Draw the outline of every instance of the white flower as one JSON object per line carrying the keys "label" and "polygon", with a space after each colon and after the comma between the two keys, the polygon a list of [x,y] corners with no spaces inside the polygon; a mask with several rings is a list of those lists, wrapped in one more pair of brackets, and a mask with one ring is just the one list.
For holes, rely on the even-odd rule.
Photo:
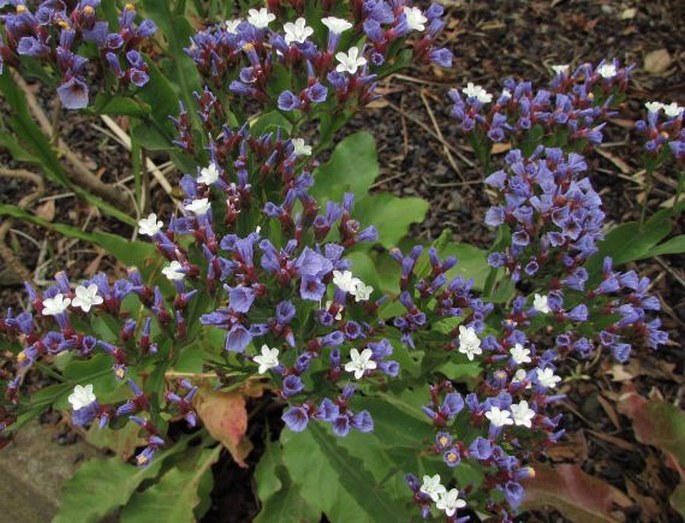
{"label": "white flower", "polygon": [[494,406],[490,408],[490,410],[485,413],[485,417],[496,427],[502,427],[508,425],[512,425],[515,423],[511,418],[511,413],[507,410],[502,410],[498,407]]}
{"label": "white flower", "polygon": [[459,492],[455,487],[448,492],[441,495],[436,504],[436,507],[440,510],[444,511],[447,516],[450,517],[454,515],[457,510],[466,506],[466,502],[462,499],[458,499]]}
{"label": "white flower", "polygon": [[545,387],[550,388],[555,388],[561,380],[560,376],[556,376],[551,368],[543,369],[536,369],[537,378],[539,383]]}
{"label": "white flower", "polygon": [[306,144],[303,138],[294,138],[291,140],[294,148],[294,154],[297,156],[312,156],[312,146]]}
{"label": "white flower", "polygon": [[492,101],[493,96],[485,91],[485,89],[480,86],[475,85],[471,82],[468,82],[466,87],[461,90],[468,98],[473,98],[477,99],[481,103],[488,103]]}
{"label": "white flower", "polygon": [[459,328],[459,345],[458,352],[466,355],[469,361],[473,361],[475,355],[479,355],[482,354],[482,350],[480,346],[481,342],[473,328],[460,325]]}
{"label": "white flower", "polygon": [[142,235],[153,236],[161,230],[163,226],[163,222],[157,220],[157,216],[155,213],[151,213],[147,218],[142,219],[138,221],[139,230],[137,231]]}
{"label": "white flower", "polygon": [[428,20],[423,14],[420,8],[416,7],[404,7],[403,9],[408,27],[412,30],[421,32],[425,30],[425,24]]}
{"label": "white flower", "polygon": [[655,101],[651,101],[644,104],[649,113],[657,113],[665,107],[663,103]]}
{"label": "white flower", "polygon": [[608,79],[612,78],[617,75],[617,69],[616,65],[612,64],[602,64],[597,68],[596,72],[603,78]]}
{"label": "white flower", "polygon": [[278,358],[279,350],[275,348],[271,349],[265,343],[261,348],[261,355],[254,356],[253,360],[259,364],[258,374],[265,374],[268,370],[278,366],[279,362]]}
{"label": "white flower", "polygon": [[285,42],[289,45],[294,42],[299,43],[304,43],[308,37],[314,33],[314,29],[306,25],[306,20],[300,16],[294,23],[289,22],[284,24],[285,38]]}
{"label": "white flower", "polygon": [[366,58],[360,55],[360,51],[356,46],[349,49],[348,53],[340,52],[336,54],[336,58],[340,64],[336,67],[336,71],[341,73],[346,72],[353,74],[357,73],[358,68],[364,66],[367,62]]}
{"label": "white flower", "polygon": [[518,365],[525,363],[529,363],[532,361],[530,357],[530,350],[525,348],[523,345],[517,343],[510,349],[510,353],[513,360]]}
{"label": "white flower", "polygon": [[52,298],[47,298],[43,300],[42,305],[43,303],[42,315],[47,316],[53,316],[61,314],[65,312],[71,302],[70,298],[65,298],[62,293],[58,293]]}
{"label": "white flower", "polygon": [[685,108],[679,106],[674,101],[670,104],[661,104],[665,115],[671,118],[678,117],[685,109]]}
{"label": "white flower", "polygon": [[[523,369],[518,369],[515,374],[511,381],[511,383],[519,383],[527,379],[527,372]],[[528,383],[525,388],[530,389],[532,385]]]}
{"label": "white flower", "polygon": [[358,279],[357,283],[352,290],[351,293],[355,298],[355,302],[367,301],[372,293],[374,289],[372,286],[368,286]]}
{"label": "white flower", "polygon": [[521,425],[531,429],[532,425],[531,421],[536,416],[535,411],[529,408],[527,400],[523,400],[517,404],[512,404],[510,407],[514,422],[515,425]]}
{"label": "white flower", "polygon": [[163,268],[161,272],[171,281],[180,281],[185,277],[185,273],[183,271],[183,267],[181,263],[177,261],[172,261],[169,266]]}
{"label": "white flower", "polygon": [[225,21],[225,27],[226,31],[230,34],[237,34],[237,30],[238,26],[242,23],[242,19],[232,19],[234,20],[229,20]]}
{"label": "white flower", "polygon": [[211,207],[211,204],[208,200],[208,198],[204,198],[195,200],[183,207],[188,211],[196,215],[203,215],[208,213]]}
{"label": "white flower", "polygon": [[75,296],[71,302],[72,306],[81,308],[85,313],[89,312],[92,306],[102,304],[104,299],[98,295],[98,288],[96,284],[91,284],[87,287],[80,285],[75,288]]}
{"label": "white flower", "polygon": [[328,28],[331,33],[336,34],[341,34],[345,31],[353,27],[353,24],[346,20],[334,17],[328,17],[322,19],[322,23]]}
{"label": "white flower", "polygon": [[88,383],[85,387],[80,385],[75,386],[72,393],[68,396],[68,400],[72,407],[75,411],[88,406],[97,399],[93,391],[93,385]]}
{"label": "white flower", "polygon": [[197,179],[197,182],[208,186],[211,185],[217,181],[219,177],[219,172],[215,163],[211,162],[208,167],[201,168],[200,175]]}
{"label": "white flower", "polygon": [[568,72],[570,68],[571,67],[567,64],[564,64],[560,65],[552,65],[551,68],[557,75],[563,74]]}
{"label": "white flower", "polygon": [[247,19],[248,22],[258,29],[262,29],[268,27],[268,25],[276,19],[276,16],[265,8],[258,9],[251,9],[248,11],[249,15]]}
{"label": "white flower", "polygon": [[339,288],[345,292],[352,294],[357,286],[362,281],[354,277],[350,271],[342,271],[333,270],[333,283]]}
{"label": "white flower", "polygon": [[425,475],[423,477],[423,483],[420,488],[420,492],[427,494],[434,502],[438,501],[440,495],[446,493],[446,489],[441,483],[441,479],[439,474],[436,474],[432,477]]}
{"label": "white flower", "polygon": [[344,369],[348,372],[354,372],[355,379],[361,379],[366,370],[373,370],[377,368],[377,363],[371,359],[373,353],[371,349],[369,348],[364,349],[360,354],[357,349],[353,348],[350,351],[350,355],[351,361],[345,364]]}
{"label": "white flower", "polygon": [[[342,320],[342,312],[344,309],[344,307],[340,306],[338,312],[336,313],[335,320],[338,321]],[[326,310],[330,309],[333,303],[331,300],[328,300],[325,305]]]}
{"label": "white flower", "polygon": [[537,311],[544,314],[549,314],[551,311],[548,301],[548,297],[545,295],[536,294],[534,295],[533,308]]}

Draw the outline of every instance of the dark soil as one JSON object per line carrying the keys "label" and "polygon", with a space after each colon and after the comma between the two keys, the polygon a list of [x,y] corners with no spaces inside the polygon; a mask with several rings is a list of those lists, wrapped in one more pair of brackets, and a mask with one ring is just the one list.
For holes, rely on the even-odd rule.
{"label": "dark soil", "polygon": [[[635,120],[647,100],[675,101],[685,106],[685,39],[681,36],[685,17],[685,3],[680,0],[620,1],[546,0],[481,2],[456,0],[443,2],[449,11],[449,22],[444,38],[456,56],[455,67],[449,72],[430,67],[405,72],[383,83],[385,98],[355,118],[344,133],[367,129],[377,138],[381,171],[376,190],[424,197],[431,205],[426,221],[413,229],[414,236],[423,240],[435,239],[445,227],[452,229],[454,240],[488,248],[494,234],[482,224],[490,200],[482,185],[483,173],[479,171],[466,140],[458,134],[449,117],[448,89],[472,81],[495,92],[507,75],[527,79],[542,87],[549,79],[549,64],[574,64],[614,57],[637,65],[622,119]],[[550,452],[550,461],[573,463],[627,493],[636,503],[627,515],[629,521],[681,522],[666,500],[679,482],[676,474],[665,466],[665,458],[657,449],[636,442],[629,420],[616,412],[616,403],[625,383],[611,374],[611,363],[583,364],[578,368],[585,377],[568,387],[568,399],[562,410],[568,439]],[[665,257],[638,264],[637,270],[653,279],[653,289],[663,304],[662,320],[673,341],[658,353],[638,351],[625,372],[642,396],[657,397],[684,407],[685,395],[681,341],[685,328],[685,258]],[[601,191],[609,221],[616,223],[638,218],[644,183],[633,175],[640,170],[640,151],[632,131],[619,121],[611,123],[603,152],[589,157],[594,185]],[[113,272],[121,270],[113,259],[94,248],[18,222],[6,241],[38,282],[49,279],[56,270],[65,269],[75,278],[101,270]],[[121,180],[131,173],[128,152],[112,138],[75,113],[63,112],[60,126],[67,142],[108,181]],[[258,511],[251,468],[241,470],[225,457],[213,469],[216,478],[212,507],[203,521],[209,523],[249,521]],[[129,236],[133,233],[48,183],[46,198],[32,208],[50,214],[49,201],[55,201],[54,220],[86,228],[107,230]],[[6,267],[0,269],[0,305],[18,307],[25,302],[22,291]],[[653,213],[672,193],[676,172],[668,167],[658,174],[648,205]],[[272,430],[279,413],[262,414],[251,424],[256,448],[249,460],[252,467],[260,455],[267,415]],[[33,188],[27,182],[2,179],[0,201],[15,202]],[[661,74],[649,74],[643,69],[645,56],[656,50],[666,49],[672,62]],[[555,512],[528,514],[525,521],[566,521]],[[18,166],[0,149],[0,166]],[[158,187],[152,194],[153,202],[169,201]],[[440,136],[449,144],[452,165]]]}

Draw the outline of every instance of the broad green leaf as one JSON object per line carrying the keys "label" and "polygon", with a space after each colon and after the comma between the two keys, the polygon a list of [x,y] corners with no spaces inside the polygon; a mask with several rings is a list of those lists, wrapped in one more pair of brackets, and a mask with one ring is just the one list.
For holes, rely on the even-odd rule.
{"label": "broad green leaf", "polygon": [[359,132],[344,139],[335,148],[329,161],[319,167],[314,173],[315,183],[311,194],[319,199],[340,200],[345,192],[353,192],[358,199],[366,195],[371,185],[379,173],[379,169],[374,139],[368,132]]}
{"label": "broad green leaf", "polygon": [[66,398],[77,384],[83,385],[89,383],[94,385],[94,391],[98,398],[105,402],[112,400],[121,400],[121,390],[124,389],[123,384],[116,379],[112,370],[113,361],[109,356],[102,354],[97,354],[91,358],[86,360],[79,359],[71,361],[66,365],[63,375],[65,381],[42,389],[31,396],[31,406],[43,408],[53,403],[57,408],[64,409],[70,408]]}
{"label": "broad green leaf", "polygon": [[145,445],[145,440],[140,436],[141,430],[140,426],[132,421],[128,421],[125,426],[117,430],[108,427],[100,428],[97,423],[92,424],[86,435],[86,441],[97,448],[110,450],[123,461],[127,461],[133,455],[136,448]]}
{"label": "broad green leaf", "polygon": [[637,222],[624,223],[612,229],[606,236],[605,240],[599,244],[599,252],[587,262],[586,267],[591,276],[596,276],[601,272],[603,260],[606,256],[612,257],[616,266],[650,256],[650,251],[672,231],[672,209],[665,209],[656,213],[642,226]]}
{"label": "broad green leaf", "polygon": [[183,439],[170,448],[159,452],[148,467],[142,468],[123,462],[117,456],[106,459],[93,459],[85,462],[65,484],[62,491],[58,513],[52,523],[95,523],[100,521],[119,507],[125,505],[142,482],[156,477],[161,469],[164,459],[186,448],[187,439]]}
{"label": "broad green leaf", "polygon": [[[167,43],[170,59],[163,64],[167,77],[177,86],[183,103],[190,113],[192,118],[196,118],[194,108],[196,103],[193,92],[201,93],[201,86],[199,74],[193,61],[183,49],[189,45],[190,37],[196,33],[186,17],[178,13],[171,13],[171,2],[161,2],[157,0],[144,0],[142,4],[146,16],[153,20],[159,28],[157,35],[163,35]],[[177,95],[173,101],[174,108],[166,114],[176,114],[178,99]],[[165,105],[171,105],[173,100],[165,100]]]}
{"label": "broad green leaf", "polygon": [[142,492],[133,494],[129,502],[122,511],[120,521],[124,523],[155,523],[161,521],[167,523],[192,523],[197,520],[194,510],[201,500],[198,494],[198,490],[203,479],[207,476],[211,476],[211,467],[219,457],[222,447],[218,445],[213,449],[203,449],[190,459],[185,460],[161,476],[158,482]]}
{"label": "broad green leaf", "polygon": [[354,457],[320,426],[311,422],[306,431],[297,434],[287,430],[282,433],[281,440],[284,446],[283,458],[292,479],[301,489],[302,495],[306,500],[324,512],[332,523],[392,521],[401,521],[406,514],[403,507],[391,502],[393,492],[387,492],[377,484],[372,473],[368,471],[363,461]]}
{"label": "broad green leaf", "polygon": [[299,523],[306,522],[317,523],[320,519],[320,511],[315,509],[303,498],[299,487],[293,483],[283,463],[282,454],[282,448],[278,442],[267,441],[265,452],[258,464],[255,471],[255,478],[257,486],[257,492],[261,505],[261,510],[255,519],[255,523],[270,523],[276,521],[287,523]]}
{"label": "broad green leaf", "polygon": [[357,218],[363,226],[374,224],[378,231],[379,238],[378,242],[386,248],[397,247],[400,241],[408,232],[411,224],[422,222],[429,207],[429,203],[420,198],[414,197],[401,198],[386,193],[360,198],[355,208]]}
{"label": "broad green leaf", "polygon": [[685,253],[685,235],[680,235],[672,238],[663,243],[660,244],[653,248],[644,258],[651,258],[657,256],[664,255],[681,254]]}

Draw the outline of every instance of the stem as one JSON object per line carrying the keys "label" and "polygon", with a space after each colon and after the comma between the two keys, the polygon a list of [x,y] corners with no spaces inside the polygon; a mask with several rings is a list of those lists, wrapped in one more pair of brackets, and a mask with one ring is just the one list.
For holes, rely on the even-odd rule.
{"label": "stem", "polygon": [[645,195],[641,210],[640,221],[640,226],[644,225],[648,203],[649,198],[652,188],[654,167],[649,167],[646,171],[645,191]]}

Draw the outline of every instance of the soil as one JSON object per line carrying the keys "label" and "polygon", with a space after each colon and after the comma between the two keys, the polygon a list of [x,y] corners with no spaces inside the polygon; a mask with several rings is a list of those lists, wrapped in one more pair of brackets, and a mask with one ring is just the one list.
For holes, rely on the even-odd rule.
{"label": "soil", "polygon": [[[685,17],[685,3],[680,0],[621,1],[546,0],[480,2],[455,0],[442,2],[448,10],[449,24],[442,38],[455,53],[455,68],[445,71],[430,67],[406,71],[382,83],[384,98],[355,118],[340,136],[364,128],[377,138],[381,171],[376,190],[423,197],[431,203],[426,222],[414,227],[413,236],[422,240],[435,239],[446,226],[452,230],[454,240],[488,248],[494,234],[482,224],[490,200],[482,185],[483,176],[465,139],[458,134],[449,117],[447,90],[471,81],[495,92],[506,76],[529,79],[540,87],[548,81],[550,64],[578,64],[611,56],[637,65],[622,118],[636,119],[645,100],[675,101],[685,106],[685,41],[681,35]],[[681,522],[666,500],[679,482],[658,449],[637,442],[629,420],[615,411],[623,383],[612,378],[610,364],[583,364],[577,370],[586,377],[571,384],[562,410],[568,438],[548,454],[554,463],[573,463],[630,495],[636,505],[626,513],[628,521]],[[685,329],[685,258],[665,257],[637,264],[636,269],[653,280],[653,290],[663,305],[662,320],[673,342],[658,352],[638,351],[625,371],[640,395],[660,398],[685,408],[685,394],[681,340]],[[645,184],[638,176],[640,151],[633,132],[622,121],[610,122],[603,152],[589,157],[594,185],[601,193],[609,220],[615,223],[638,218]],[[114,272],[121,270],[112,258],[88,245],[18,222],[7,241],[40,283],[62,267],[74,276],[85,276],[100,270]],[[128,153],[112,136],[76,113],[63,112],[60,127],[66,141],[109,181],[122,180],[131,173]],[[212,507],[203,520],[207,523],[250,521],[258,510],[251,468],[241,470],[225,457],[212,468],[216,479]],[[59,221],[90,229],[100,229],[132,236],[132,230],[103,216],[49,183],[45,197],[31,209]],[[676,171],[668,167],[657,175],[648,203],[651,213],[672,194]],[[26,301],[10,271],[0,269],[0,305],[18,307]],[[33,188],[28,183],[10,179],[0,187],[0,201],[15,202]],[[645,57],[662,48],[671,62],[658,74],[645,72]],[[524,521],[566,521],[552,511],[524,515]],[[261,434],[268,415],[270,428],[279,415],[261,413],[250,429]],[[160,189],[152,187],[153,207],[167,198]],[[259,457],[261,437],[254,437],[256,448],[248,462],[253,465]],[[0,166],[18,167],[1,149]]]}

